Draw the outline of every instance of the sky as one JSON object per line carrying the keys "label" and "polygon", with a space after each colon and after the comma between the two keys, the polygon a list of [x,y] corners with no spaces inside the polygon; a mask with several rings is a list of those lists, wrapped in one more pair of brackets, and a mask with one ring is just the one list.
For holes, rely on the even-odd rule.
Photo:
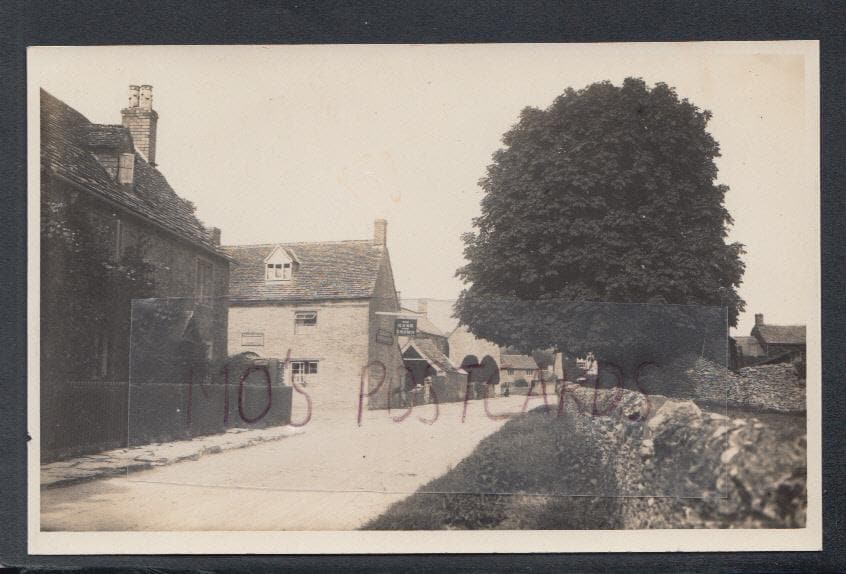
{"label": "sky", "polygon": [[817,50],[815,42],[572,44],[301,46],[155,46],[30,48],[28,66],[30,97],[40,86],[96,122],[119,124],[130,84],[153,85],[153,106],[159,114],[156,161],[176,192],[197,205],[197,216],[207,225],[221,227],[224,245],[371,238],[375,218],[388,219],[388,245],[397,286],[405,298],[454,299],[463,287],[455,272],[464,263],[461,234],[471,230],[483,192],[477,185],[505,133],[526,106],[545,108],[568,87],[578,89],[604,79],[619,85],[626,76],[642,77],[649,85],[664,81],[697,106],[714,112],[708,129],[721,146],[718,182],[730,186],[725,203],[734,220],[729,239],[746,244],[746,272],[739,293],[748,303],[735,334],[749,334],[756,313],[764,313],[768,324],[804,324],[819,313],[819,128]]}

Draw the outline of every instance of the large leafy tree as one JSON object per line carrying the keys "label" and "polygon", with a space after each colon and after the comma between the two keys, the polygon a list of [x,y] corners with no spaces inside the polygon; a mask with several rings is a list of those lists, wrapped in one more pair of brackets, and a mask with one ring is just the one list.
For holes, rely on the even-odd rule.
{"label": "large leafy tree", "polygon": [[545,110],[528,107],[508,132],[480,184],[485,192],[473,231],[464,235],[466,264],[456,273],[467,285],[456,305],[456,316],[479,336],[526,351],[552,347],[571,353],[594,352],[601,359],[625,362],[677,351],[696,342],[718,357],[727,324],[734,325],[745,304],[736,292],[744,270],[742,245],[725,241],[732,220],[723,203],[727,187],[716,183],[719,145],[705,129],[712,113],[697,108],[664,83],[649,87],[641,79],[627,78],[620,87],[604,81],[577,91],[569,88]]}

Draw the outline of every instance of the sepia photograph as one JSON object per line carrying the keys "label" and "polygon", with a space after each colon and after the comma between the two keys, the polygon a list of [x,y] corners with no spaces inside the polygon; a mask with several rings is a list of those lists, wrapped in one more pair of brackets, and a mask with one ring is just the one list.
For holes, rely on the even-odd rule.
{"label": "sepia photograph", "polygon": [[29,47],[27,51],[29,182],[29,546],[33,553],[339,553],[804,550],[821,549],[820,422],[820,149],[818,43],[814,41],[670,43]]}

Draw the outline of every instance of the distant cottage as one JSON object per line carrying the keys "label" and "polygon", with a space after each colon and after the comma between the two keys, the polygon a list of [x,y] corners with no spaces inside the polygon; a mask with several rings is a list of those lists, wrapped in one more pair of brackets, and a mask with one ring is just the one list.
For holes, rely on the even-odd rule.
{"label": "distant cottage", "polygon": [[259,357],[290,358],[284,380],[296,382],[309,395],[316,413],[320,409],[356,406],[363,383],[368,407],[386,406],[389,384],[395,388],[402,376],[402,360],[399,344],[394,332],[394,320],[400,309],[386,242],[387,221],[376,219],[373,240],[235,245],[224,248],[234,261],[230,279],[229,354],[249,353]]}
{"label": "distant cottage", "polygon": [[765,323],[763,314],[755,314],[755,324],[750,335],[756,339],[767,358],[774,358],[785,355],[804,355],[806,351],[806,327],[802,325],[770,325]]}
{"label": "distant cottage", "polygon": [[749,336],[741,336],[733,337],[734,343],[735,365],[740,367],[768,362],[784,362],[796,359],[804,359],[806,355],[806,327],[802,325],[774,325],[765,323],[763,314],[755,314],[755,324],[751,331]]}
{"label": "distant cottage", "polygon": [[156,167],[157,112],[152,107],[152,86],[130,86],[128,107],[121,111],[122,125],[96,124],[43,89],[40,94],[41,168],[41,392],[42,454],[47,458],[127,444],[127,404],[130,361],[130,298],[175,298],[182,301],[166,328],[173,352],[183,343],[210,361],[224,359],[227,351],[226,309],[211,303],[226,296],[229,279],[229,257],[219,248],[220,230],[205,228],[195,215],[194,206],[177,195]]}
{"label": "distant cottage", "polygon": [[484,366],[482,370],[487,373],[485,378],[491,380],[492,390],[488,392],[491,397],[501,393],[502,384],[511,385],[521,379],[529,383],[540,377],[540,369],[532,356],[513,353],[507,349],[489,341],[478,337],[474,334],[465,325],[460,325],[453,330],[448,337],[451,360],[458,365],[478,364]]}

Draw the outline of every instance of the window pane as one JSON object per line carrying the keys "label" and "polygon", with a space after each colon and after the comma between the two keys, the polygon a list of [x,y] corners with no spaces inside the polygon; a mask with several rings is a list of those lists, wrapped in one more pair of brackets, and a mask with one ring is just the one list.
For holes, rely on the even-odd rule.
{"label": "window pane", "polygon": [[312,326],[316,325],[317,321],[317,312],[297,312],[295,321],[297,325],[306,326]]}

